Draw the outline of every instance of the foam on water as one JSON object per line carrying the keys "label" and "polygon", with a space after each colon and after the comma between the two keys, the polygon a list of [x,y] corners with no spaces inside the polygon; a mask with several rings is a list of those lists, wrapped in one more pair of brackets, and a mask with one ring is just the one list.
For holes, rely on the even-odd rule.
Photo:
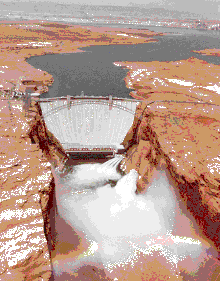
{"label": "foam on water", "polygon": [[[176,234],[175,229],[177,220],[184,221],[188,220],[188,228],[192,227],[189,220],[182,213],[176,193],[175,189],[170,183],[165,171],[157,170],[155,173],[154,179],[142,194],[135,194],[138,175],[134,169],[127,175],[123,177],[116,171],[117,166],[121,158],[110,160],[103,164],[89,164],[77,166],[72,174],[63,180],[54,169],[53,172],[55,176],[56,186],[56,195],[58,212],[80,237],[85,239],[90,242],[88,249],[75,260],[71,261],[68,270],[71,272],[75,272],[82,266],[91,262],[99,265],[101,261],[110,277],[112,272],[116,272],[114,268],[121,267],[127,265],[131,266],[137,263],[141,256],[145,256],[147,261],[147,257],[156,253],[168,260],[171,271],[175,272],[178,263],[190,255],[193,262],[187,264],[187,268],[188,272],[197,270],[200,263],[204,261],[208,258],[206,251],[209,247],[201,243],[198,239],[193,239],[188,230],[188,237],[182,237]],[[114,188],[109,184],[105,185],[109,179],[118,181]]]}

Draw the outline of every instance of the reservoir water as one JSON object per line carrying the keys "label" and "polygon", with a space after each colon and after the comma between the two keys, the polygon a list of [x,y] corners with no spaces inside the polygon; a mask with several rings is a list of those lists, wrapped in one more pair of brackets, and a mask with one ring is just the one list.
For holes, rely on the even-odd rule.
{"label": "reservoir water", "polygon": [[[152,43],[129,45],[90,46],[92,47],[81,48],[84,52],[80,53],[66,54],[59,54],[31,57],[26,61],[36,68],[44,70],[54,76],[54,84],[49,88],[49,92],[41,96],[42,98],[57,97],[69,95],[80,95],[83,90],[85,95],[104,96],[112,95],[118,97],[131,98],[129,94],[131,90],[125,87],[124,78],[129,70],[113,65],[114,61],[142,61],[146,62],[161,61],[174,61],[187,59],[193,57],[215,64],[220,65],[220,57],[205,56],[190,52],[193,50],[212,49],[220,47],[219,31],[202,31],[177,28],[149,27],[145,28],[159,32],[171,33],[164,36],[157,36],[158,42]],[[136,27],[131,28],[140,28]]]}

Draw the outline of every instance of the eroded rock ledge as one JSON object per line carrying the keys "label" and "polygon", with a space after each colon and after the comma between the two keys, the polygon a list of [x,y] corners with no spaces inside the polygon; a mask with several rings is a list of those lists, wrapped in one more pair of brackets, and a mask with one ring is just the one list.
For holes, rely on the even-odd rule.
{"label": "eroded rock ledge", "polygon": [[1,219],[0,234],[0,280],[12,280],[16,278],[20,280],[49,280],[51,273],[50,251],[53,247],[50,235],[52,227],[49,214],[54,207],[49,199],[53,196],[54,186],[53,178],[50,167],[52,163],[61,168],[63,164],[68,158],[60,144],[50,132],[46,128],[44,121],[41,117],[41,110],[35,99],[32,99],[29,110],[23,101],[0,99],[0,139],[1,143],[0,150],[0,215]]}

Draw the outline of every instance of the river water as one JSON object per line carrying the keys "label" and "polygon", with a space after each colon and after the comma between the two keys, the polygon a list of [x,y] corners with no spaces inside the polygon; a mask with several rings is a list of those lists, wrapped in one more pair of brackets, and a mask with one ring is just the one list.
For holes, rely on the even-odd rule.
{"label": "river water", "polygon": [[[57,97],[69,95],[80,95],[83,90],[85,95],[104,96],[112,95],[116,97],[131,98],[129,94],[131,90],[125,87],[124,78],[129,70],[113,65],[114,61],[142,61],[146,62],[155,61],[174,61],[187,59],[193,56],[202,60],[215,64],[220,65],[220,57],[205,56],[190,52],[195,50],[219,48],[220,45],[219,32],[215,31],[207,31],[193,30],[178,28],[152,27],[145,28],[158,32],[163,32],[170,33],[165,36],[154,37],[160,41],[153,43],[126,45],[93,46],[80,49],[86,52],[69,54],[59,54],[31,57],[26,61],[36,68],[44,70],[53,75],[54,79],[53,85],[49,88],[49,92],[41,96],[42,98]],[[132,26],[123,26],[130,28]],[[142,29],[143,27],[136,27]]]}

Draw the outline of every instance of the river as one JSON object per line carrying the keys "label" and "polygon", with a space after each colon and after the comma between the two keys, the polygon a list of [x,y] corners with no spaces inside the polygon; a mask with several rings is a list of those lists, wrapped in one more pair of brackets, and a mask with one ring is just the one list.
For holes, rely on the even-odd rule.
{"label": "river", "polygon": [[[113,65],[114,61],[142,61],[146,62],[155,61],[174,61],[187,59],[193,56],[202,60],[215,64],[220,65],[220,57],[205,56],[190,52],[195,50],[219,48],[220,43],[219,32],[215,31],[205,31],[177,28],[155,27],[145,27],[148,29],[158,32],[165,32],[170,34],[163,36],[154,37],[160,41],[153,43],[126,45],[92,46],[91,47],[81,48],[84,52],[80,53],[66,54],[59,54],[31,57],[26,61],[36,68],[46,71],[55,77],[53,85],[49,88],[49,92],[41,96],[42,98],[57,97],[69,95],[80,95],[82,90],[85,95],[104,96],[112,95],[116,97],[131,98],[129,94],[131,90],[125,87],[124,78],[129,70]],[[123,26],[127,28],[132,26]],[[136,27],[142,29],[143,27]]]}

